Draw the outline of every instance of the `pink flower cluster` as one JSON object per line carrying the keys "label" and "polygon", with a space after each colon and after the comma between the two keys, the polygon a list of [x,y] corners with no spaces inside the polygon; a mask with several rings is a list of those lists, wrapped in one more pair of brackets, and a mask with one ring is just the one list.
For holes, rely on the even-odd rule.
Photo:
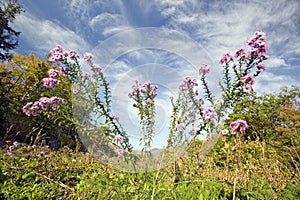
{"label": "pink flower cluster", "polygon": [[183,91],[185,91],[194,87],[194,86],[198,86],[197,79],[193,78],[192,78],[189,76],[185,77],[185,78],[183,82],[184,83],[180,85],[180,89]]}
{"label": "pink flower cluster", "polygon": [[246,121],[244,120],[239,119],[235,121],[230,124],[230,125],[232,129],[232,134],[237,134],[237,132],[240,132],[242,135],[245,134],[246,128],[247,130],[249,126],[248,125]]}
{"label": "pink flower cluster", "polygon": [[224,64],[226,64],[232,61],[233,61],[232,55],[231,57],[229,53],[226,53],[224,54],[223,55],[221,58],[219,62],[220,62],[220,64],[226,63]]}
{"label": "pink flower cluster", "polygon": [[46,97],[41,97],[38,101],[32,102],[28,102],[22,109],[24,113],[28,116],[38,116],[40,110],[47,110],[50,108],[54,110],[60,108],[60,105],[64,103],[64,99],[54,96],[50,98]]}
{"label": "pink flower cluster", "polygon": [[53,89],[54,87],[60,83],[60,80],[56,79],[49,77],[51,78],[43,78],[42,80],[43,82],[43,86],[49,89]]}
{"label": "pink flower cluster", "polygon": [[8,151],[7,149],[7,154],[8,156],[12,156],[13,154],[14,147],[15,148],[19,146],[17,145],[19,145],[17,141],[16,141],[12,144],[14,145],[9,146]]}
{"label": "pink flower cluster", "polygon": [[199,68],[199,75],[202,76],[203,76],[209,73],[210,71],[210,69],[207,64],[202,64]]}
{"label": "pink flower cluster", "polygon": [[209,122],[213,121],[213,119],[217,116],[215,110],[212,108],[207,108],[204,112],[204,119],[208,121]]}
{"label": "pink flower cluster", "polygon": [[248,56],[246,50],[243,48],[238,48],[236,51],[234,56],[237,58],[242,60],[248,58]]}
{"label": "pink flower cluster", "polygon": [[255,83],[255,79],[253,75],[249,74],[248,75],[241,77],[239,81],[237,82],[242,84],[242,88],[244,92],[249,92],[253,91],[252,85]]}
{"label": "pink flower cluster", "polygon": [[115,139],[120,142],[123,142],[124,141],[124,137],[121,135],[117,135]]}
{"label": "pink flower cluster", "polygon": [[268,45],[266,41],[265,34],[266,33],[260,32],[255,32],[253,36],[246,42],[252,48],[249,53],[251,57],[256,57],[260,60],[266,60],[270,57],[266,55],[266,52],[268,48]]}
{"label": "pink flower cluster", "polygon": [[64,51],[62,47],[59,45],[57,45],[57,47],[52,49],[50,52],[51,52],[51,54],[49,58],[49,61],[53,62],[57,62],[61,61],[65,58],[70,58],[72,60],[79,59],[79,56],[76,51],[72,50],[70,52]]}
{"label": "pink flower cluster", "polygon": [[[146,100],[146,104],[143,106],[146,107],[148,105],[154,104],[153,103],[154,98],[157,96],[156,90],[158,89],[158,86],[150,83],[149,81],[144,84],[141,88],[138,87],[138,83],[136,80],[136,84],[132,86],[133,91],[128,94],[129,97],[135,99],[133,100],[139,101],[140,97],[139,95],[142,94],[145,100]],[[137,104],[134,104],[134,108],[136,105]]]}
{"label": "pink flower cluster", "polygon": [[93,58],[93,55],[90,53],[86,52],[84,55],[84,61],[89,62],[91,62]]}

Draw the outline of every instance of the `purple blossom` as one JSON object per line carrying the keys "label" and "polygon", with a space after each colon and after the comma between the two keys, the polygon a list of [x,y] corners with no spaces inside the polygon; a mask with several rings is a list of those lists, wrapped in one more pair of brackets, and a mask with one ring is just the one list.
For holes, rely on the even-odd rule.
{"label": "purple blossom", "polygon": [[117,135],[116,138],[117,141],[122,142],[124,141],[124,137],[121,135]]}
{"label": "purple blossom", "polygon": [[232,134],[237,134],[239,132],[243,135],[248,127],[248,125],[246,121],[239,119],[235,121],[230,124],[230,125],[232,129]]}
{"label": "purple blossom", "polygon": [[124,152],[125,152],[124,149],[117,149],[117,155],[119,156],[123,156]]}
{"label": "purple blossom", "polygon": [[199,68],[199,75],[202,76],[203,76],[209,73],[210,71],[210,69],[207,64],[202,64]]}
{"label": "purple blossom", "polygon": [[72,60],[78,59],[79,57],[79,56],[75,50],[71,50],[68,54],[68,57]]}
{"label": "purple blossom", "polygon": [[195,86],[198,86],[197,79],[193,78],[192,78],[189,76],[185,77],[185,78],[183,82],[184,83],[180,85],[180,89],[183,91],[187,90]]}
{"label": "purple blossom", "polygon": [[103,75],[101,67],[97,64],[93,64],[92,66],[92,70],[96,73],[100,75]]}
{"label": "purple blossom", "polygon": [[213,108],[207,108],[204,112],[204,119],[208,121],[209,122],[211,122],[216,116],[216,114]]}
{"label": "purple blossom", "polygon": [[225,129],[226,130],[221,130],[220,134],[221,133],[222,135],[226,135],[230,132],[229,131]]}
{"label": "purple blossom", "polygon": [[239,81],[237,82],[240,83],[249,84],[253,85],[255,83],[255,79],[253,75],[249,74],[248,75],[241,77]]}
{"label": "purple blossom", "polygon": [[226,64],[232,61],[233,61],[233,59],[230,55],[229,53],[225,53],[225,55],[224,53],[220,60],[219,63],[220,61],[220,65],[221,64],[225,63]]}
{"label": "purple blossom", "polygon": [[180,123],[176,125],[176,128],[180,131],[184,131],[184,127],[185,128],[183,123]]}
{"label": "purple blossom", "polygon": [[22,109],[24,114],[25,114],[28,116],[38,116],[40,112],[40,110],[48,110],[49,108],[54,109],[58,109],[62,103],[63,105],[64,103],[64,99],[57,97],[54,96],[50,98],[46,97],[42,97],[37,101],[33,102],[35,103],[30,102],[25,105]]}
{"label": "purple blossom", "polygon": [[257,57],[260,61],[265,60],[269,58],[270,57],[266,55],[266,52],[268,48],[268,45],[266,41],[265,34],[264,32],[255,32],[253,36],[245,43],[251,47],[252,47],[248,54],[251,57]]}
{"label": "purple blossom", "polygon": [[60,83],[60,80],[56,79],[49,77],[51,78],[43,78],[42,80],[43,82],[43,86],[49,89],[53,89],[54,87]]}
{"label": "purple blossom", "polygon": [[62,47],[59,45],[57,45],[57,47],[52,49],[50,52],[51,52],[51,54],[49,58],[49,61],[53,62],[57,62],[61,61],[64,57],[64,55]]}
{"label": "purple blossom", "polygon": [[234,56],[239,59],[245,59],[247,56],[247,54],[244,48],[238,48],[236,51]]}
{"label": "purple blossom", "polygon": [[243,92],[244,92],[248,93],[253,91],[252,85],[250,84],[245,84],[242,86]]}
{"label": "purple blossom", "polygon": [[58,70],[53,69],[49,69],[48,74],[50,78],[54,78],[60,74],[60,71]]}
{"label": "purple blossom", "polygon": [[113,114],[112,117],[112,118],[117,120],[118,118],[119,120],[119,116],[117,114]]}
{"label": "purple blossom", "polygon": [[263,65],[258,65],[257,68],[259,71],[265,71],[266,69],[267,68]]}
{"label": "purple blossom", "polygon": [[93,55],[90,53],[86,52],[85,54],[84,52],[84,61],[88,62],[92,61]]}

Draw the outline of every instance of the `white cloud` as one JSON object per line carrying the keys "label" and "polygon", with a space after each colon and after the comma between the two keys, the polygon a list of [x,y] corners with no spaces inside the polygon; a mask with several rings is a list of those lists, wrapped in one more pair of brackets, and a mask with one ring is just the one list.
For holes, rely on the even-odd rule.
{"label": "white cloud", "polygon": [[272,93],[277,92],[279,91],[281,87],[286,86],[297,85],[298,83],[299,82],[291,77],[292,76],[286,75],[275,75],[272,73],[265,71],[260,76],[256,81],[255,85],[254,86],[254,90],[258,92],[259,94],[268,93]]}
{"label": "white cloud", "polygon": [[271,56],[265,63],[266,67],[269,68],[287,67],[288,65],[284,59],[283,58],[275,57]]}
{"label": "white cloud", "polygon": [[21,37],[22,38],[33,46],[34,49],[37,50],[48,52],[58,44],[62,45],[66,49],[72,49],[76,50],[80,52],[86,51],[91,48],[83,39],[74,32],[53,22],[48,20],[44,20],[34,17],[27,13],[17,16],[17,18],[14,24],[15,27],[22,32]]}

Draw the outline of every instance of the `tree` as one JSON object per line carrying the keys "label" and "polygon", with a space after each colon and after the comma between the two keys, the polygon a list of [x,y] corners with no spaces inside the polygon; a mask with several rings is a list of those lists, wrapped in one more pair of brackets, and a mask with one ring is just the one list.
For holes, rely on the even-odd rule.
{"label": "tree", "polygon": [[[43,116],[32,117],[26,116],[21,108],[29,102],[34,102],[38,100],[43,96],[47,97],[58,96],[63,98],[67,102],[71,102],[71,96],[70,92],[71,88],[71,84],[65,76],[60,75],[61,82],[58,86],[51,90],[43,86],[42,79],[48,76],[49,69],[57,69],[57,67],[46,61],[38,59],[36,55],[30,54],[26,56],[18,54],[14,54],[10,62],[0,63],[0,118],[1,122],[0,127],[0,147],[5,144],[5,141],[15,141],[31,143],[44,141],[51,146],[56,148],[67,144],[71,147],[75,140],[74,137],[75,132],[73,127],[64,122],[71,117],[72,110],[70,106],[61,107],[58,111],[54,119],[49,119]],[[63,122],[58,120],[53,120],[60,117],[65,119]],[[61,117],[62,111],[64,115]]]}
{"label": "tree", "polygon": [[14,22],[15,18],[16,15],[19,14],[24,11],[20,5],[17,0],[4,0],[0,5],[0,61],[2,62],[6,60],[10,60],[12,58],[12,54],[9,51],[15,48],[18,44],[18,37],[20,33],[16,31],[9,25]]}

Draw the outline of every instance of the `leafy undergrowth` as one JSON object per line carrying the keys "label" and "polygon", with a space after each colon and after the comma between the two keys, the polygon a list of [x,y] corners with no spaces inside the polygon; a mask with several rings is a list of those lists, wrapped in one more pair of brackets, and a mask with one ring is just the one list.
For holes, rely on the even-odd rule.
{"label": "leafy undergrowth", "polygon": [[[231,153],[222,154],[217,147],[224,145],[220,139],[214,150],[203,159],[198,152],[199,144],[195,143],[185,158],[178,159],[175,163],[161,170],[145,174],[136,174],[117,171],[104,165],[87,153],[76,153],[66,148],[54,151],[46,147],[36,146],[34,147],[19,143],[13,150],[1,149],[0,172],[0,199],[204,199],[300,199],[299,170],[289,167],[278,162],[274,156],[257,159],[262,153],[261,144],[256,142],[249,143],[239,150],[243,152],[243,156],[238,163],[233,162],[233,156],[237,155],[234,149]],[[230,148],[226,146],[222,148],[224,152]]]}

